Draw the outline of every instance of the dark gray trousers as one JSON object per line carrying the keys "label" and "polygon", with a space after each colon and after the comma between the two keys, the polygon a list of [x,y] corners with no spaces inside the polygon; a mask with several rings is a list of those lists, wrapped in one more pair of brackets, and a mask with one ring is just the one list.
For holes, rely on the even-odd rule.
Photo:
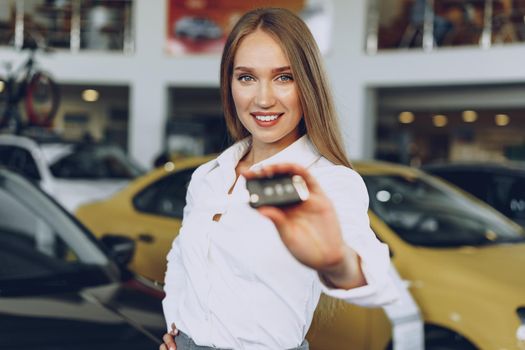
{"label": "dark gray trousers", "polygon": [[[192,339],[187,335],[179,330],[178,336],[175,336],[175,341],[177,346],[177,350],[228,350],[226,349],[222,349],[213,347],[203,346],[196,345]],[[287,350],[309,350],[309,346],[307,340],[305,339],[302,344],[298,347]]]}

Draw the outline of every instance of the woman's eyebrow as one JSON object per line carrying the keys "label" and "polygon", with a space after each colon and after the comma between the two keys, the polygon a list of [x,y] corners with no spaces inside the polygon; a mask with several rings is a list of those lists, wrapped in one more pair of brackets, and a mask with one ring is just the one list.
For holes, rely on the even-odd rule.
{"label": "woman's eyebrow", "polygon": [[252,72],[253,70],[253,69],[248,67],[242,66],[238,66],[233,69],[236,71],[241,71]]}
{"label": "woman's eyebrow", "polygon": [[286,71],[290,71],[291,70],[290,66],[285,66],[281,67],[272,69],[272,73],[278,73]]}
{"label": "woman's eyebrow", "polygon": [[[291,70],[290,66],[285,66],[281,67],[271,69],[272,73],[278,73]],[[254,69],[249,67],[243,66],[238,66],[234,68],[234,71],[241,71],[252,72],[253,70]]]}

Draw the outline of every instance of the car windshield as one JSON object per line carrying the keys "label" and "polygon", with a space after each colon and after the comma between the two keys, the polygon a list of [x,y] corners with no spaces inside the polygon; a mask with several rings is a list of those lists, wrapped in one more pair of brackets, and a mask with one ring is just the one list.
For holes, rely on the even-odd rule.
{"label": "car windshield", "polygon": [[40,291],[50,288],[95,285],[108,281],[111,276],[116,277],[114,266],[100,248],[93,237],[87,234],[71,217],[46,195],[19,176],[0,168],[0,295],[9,294],[8,290],[30,288],[35,289],[35,284]]}
{"label": "car windshield", "polygon": [[124,152],[119,147],[111,145],[95,144],[83,145],[72,148],[72,151],[53,161],[50,167],[51,173],[56,177],[61,178],[84,179],[100,179],[104,178],[113,179],[131,179],[143,174],[143,170],[128,158]]}
{"label": "car windshield", "polygon": [[428,177],[412,177],[396,175],[374,175],[363,177],[369,192],[371,210],[404,240],[413,245],[431,247],[445,247],[476,246],[488,244],[520,242],[525,241],[525,234],[522,228],[512,224],[497,212],[457,192],[438,180]]}

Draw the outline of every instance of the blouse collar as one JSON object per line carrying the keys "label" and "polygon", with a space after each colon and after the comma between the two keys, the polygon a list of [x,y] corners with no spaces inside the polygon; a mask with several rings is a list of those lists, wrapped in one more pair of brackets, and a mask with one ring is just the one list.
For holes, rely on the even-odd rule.
{"label": "blouse collar", "polygon": [[[257,163],[252,165],[251,170],[256,170],[265,166],[281,163],[295,163],[307,168],[321,157],[316,148],[311,141],[307,134],[302,136],[284,149],[272,156]],[[244,155],[247,153],[251,145],[251,137],[248,137],[236,143],[223,152],[217,159],[218,164],[220,167],[235,168]]]}

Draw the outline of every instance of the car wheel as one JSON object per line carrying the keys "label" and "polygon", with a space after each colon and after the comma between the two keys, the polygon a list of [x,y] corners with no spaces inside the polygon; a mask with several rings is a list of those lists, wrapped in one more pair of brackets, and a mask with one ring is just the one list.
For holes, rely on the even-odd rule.
{"label": "car wheel", "polygon": [[425,350],[467,350],[471,349],[473,350],[477,349],[477,348],[470,345],[470,343],[465,344],[460,342],[457,342],[453,340],[448,341],[438,342],[433,342],[429,343],[425,342]]}
{"label": "car wheel", "polygon": [[457,333],[447,329],[435,326],[425,325],[425,350],[475,350],[478,348],[469,341],[464,337]]}

